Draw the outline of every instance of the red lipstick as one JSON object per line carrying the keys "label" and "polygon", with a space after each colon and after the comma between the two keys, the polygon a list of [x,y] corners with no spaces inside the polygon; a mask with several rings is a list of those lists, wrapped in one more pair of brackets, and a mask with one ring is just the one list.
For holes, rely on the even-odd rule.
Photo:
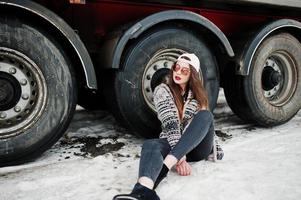
{"label": "red lipstick", "polygon": [[177,80],[181,80],[181,78],[177,76],[175,76],[176,81]]}

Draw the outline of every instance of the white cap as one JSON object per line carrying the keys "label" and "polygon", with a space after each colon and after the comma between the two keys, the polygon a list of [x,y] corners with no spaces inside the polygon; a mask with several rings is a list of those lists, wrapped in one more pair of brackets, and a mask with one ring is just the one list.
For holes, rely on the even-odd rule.
{"label": "white cap", "polygon": [[184,62],[189,64],[196,69],[197,72],[199,72],[200,68],[200,62],[198,58],[195,54],[183,53],[185,54],[180,55],[177,60],[177,61]]}

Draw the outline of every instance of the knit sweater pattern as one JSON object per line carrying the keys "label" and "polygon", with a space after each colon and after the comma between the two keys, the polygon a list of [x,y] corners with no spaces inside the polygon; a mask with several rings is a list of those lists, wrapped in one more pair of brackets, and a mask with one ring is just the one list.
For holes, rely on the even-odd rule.
{"label": "knit sweater pattern", "polygon": [[177,144],[183,133],[191,121],[193,117],[198,111],[198,104],[197,100],[193,98],[192,90],[189,90],[186,102],[184,104],[182,121],[180,118],[178,110],[175,103],[174,98],[170,89],[166,84],[162,83],[156,87],[154,91],[154,102],[157,113],[158,118],[161,122],[161,127],[162,131],[159,136],[161,138],[166,138],[172,149],[176,144]]}

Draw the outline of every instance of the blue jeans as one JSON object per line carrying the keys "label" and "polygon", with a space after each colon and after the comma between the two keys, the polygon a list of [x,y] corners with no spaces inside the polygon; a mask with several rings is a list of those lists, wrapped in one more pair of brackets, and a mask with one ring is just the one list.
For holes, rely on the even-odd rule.
{"label": "blue jeans", "polygon": [[151,179],[155,182],[162,168],[164,159],[168,154],[175,156],[179,161],[185,154],[188,162],[195,161],[199,161],[204,159],[208,157],[212,150],[213,146],[214,135],[213,116],[211,112],[206,110],[201,110],[194,116],[191,122],[186,129],[182,135],[180,139],[172,150],[166,138],[152,139],[146,140],[143,144],[141,152],[141,156],[139,168],[139,177],[145,176]]}

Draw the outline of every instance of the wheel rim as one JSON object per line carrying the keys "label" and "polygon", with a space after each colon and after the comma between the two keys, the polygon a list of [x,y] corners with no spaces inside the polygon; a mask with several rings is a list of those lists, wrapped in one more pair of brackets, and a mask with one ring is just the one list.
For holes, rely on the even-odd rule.
{"label": "wheel rim", "polygon": [[[142,91],[144,99],[148,106],[155,112],[155,108],[153,100],[153,92],[156,86],[160,84],[164,79],[166,79],[169,74],[170,70],[172,66],[180,55],[186,52],[186,51],[180,49],[172,48],[173,49],[168,49],[160,50],[156,53],[154,55],[149,61],[145,67],[142,79]],[[199,76],[202,77],[202,72],[200,69]]]}
{"label": "wheel rim", "polygon": [[286,104],[292,97],[297,87],[298,80],[297,79],[297,67],[292,56],[284,51],[278,51],[273,53],[272,53],[266,61],[263,69],[262,78],[262,85],[263,93],[265,97],[269,103],[275,106],[282,106]]}
{"label": "wheel rim", "polygon": [[2,86],[0,90],[0,138],[6,138],[15,136],[23,133],[34,125],[39,118],[45,107],[47,94],[47,91],[45,79],[41,71],[33,61],[23,54],[17,51],[10,49],[0,47],[0,85]]}
{"label": "wheel rim", "polygon": [[163,49],[165,50],[160,50],[150,59],[145,68],[144,71],[142,79],[142,90],[144,98],[145,101],[150,108],[154,111],[155,111],[155,109],[153,101],[153,92],[156,86],[160,84],[169,73],[169,71],[174,63],[178,57],[180,55],[185,52],[185,51],[178,49]]}

